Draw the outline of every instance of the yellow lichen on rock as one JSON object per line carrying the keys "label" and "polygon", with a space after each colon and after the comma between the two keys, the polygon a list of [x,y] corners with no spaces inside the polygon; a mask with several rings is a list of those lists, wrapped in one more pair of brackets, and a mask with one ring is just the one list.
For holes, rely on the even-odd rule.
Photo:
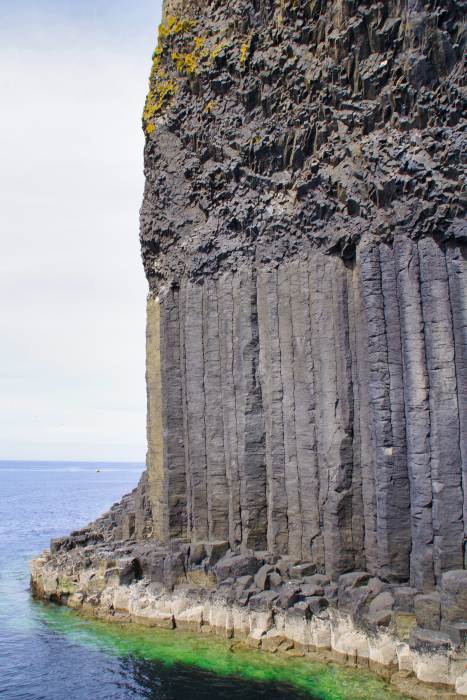
{"label": "yellow lichen on rock", "polygon": [[198,59],[197,55],[193,52],[188,53],[172,52],[172,59],[174,60],[177,71],[182,74],[185,73],[189,75],[196,73],[198,66]]}
{"label": "yellow lichen on rock", "polygon": [[225,39],[220,42],[216,43],[214,46],[211,50],[209,55],[210,61],[210,62],[214,62],[214,61],[219,55],[223,48],[229,43]]}
{"label": "yellow lichen on rock", "polygon": [[[143,114],[143,127],[146,134],[150,136],[156,129],[156,125],[153,120],[166,107],[170,105],[178,89],[176,82],[170,77],[163,65],[164,53],[171,43],[170,39],[191,32],[197,25],[196,20],[185,18],[178,18],[173,15],[168,15],[165,21],[160,25],[158,33],[158,44],[153,54],[153,60],[149,82],[150,87]],[[177,72],[184,75],[192,75],[197,72],[200,60],[209,57],[209,52],[205,47],[206,40],[202,37],[195,37],[193,50],[186,52],[175,50],[165,53],[165,59],[170,56],[174,62]]]}
{"label": "yellow lichen on rock", "polygon": [[250,53],[252,40],[252,35],[250,35],[245,42],[241,45],[240,54],[240,67],[244,68]]}
{"label": "yellow lichen on rock", "polygon": [[152,133],[155,129],[155,124],[150,121],[162,111],[163,107],[170,104],[178,89],[174,80],[166,79],[157,81],[151,88],[147,97],[143,115],[143,121],[146,133]]}
{"label": "yellow lichen on rock", "polygon": [[189,52],[182,52],[176,51],[172,52],[172,59],[174,60],[177,71],[181,74],[192,75],[197,73],[201,61],[209,57],[209,51],[205,48],[206,38],[199,36],[201,37],[195,37],[193,50]]}
{"label": "yellow lichen on rock", "polygon": [[197,24],[196,20],[184,18],[178,18],[172,15],[169,15],[164,23],[161,24],[159,28],[159,39],[162,41],[168,37],[171,37],[191,31]]}
{"label": "yellow lichen on rock", "polygon": [[203,110],[204,113],[208,114],[212,113],[215,107],[215,100],[210,99],[206,104]]}

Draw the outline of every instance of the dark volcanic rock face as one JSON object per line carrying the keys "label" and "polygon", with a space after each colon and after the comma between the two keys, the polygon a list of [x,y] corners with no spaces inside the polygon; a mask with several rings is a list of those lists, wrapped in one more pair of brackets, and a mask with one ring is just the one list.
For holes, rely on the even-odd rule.
{"label": "dark volcanic rock face", "polygon": [[461,152],[464,128],[461,97],[462,3],[311,1],[199,2],[167,2],[144,115],[146,188],[141,217],[142,254],[150,287],[148,314],[148,468],[155,537],[163,541],[176,537],[198,542],[228,540],[232,547],[270,551],[312,561],[317,570],[334,578],[356,568],[430,592],[445,571],[463,569],[466,513],[466,351],[465,226],[463,221]]}
{"label": "dark volcanic rock face", "polygon": [[202,278],[238,268],[247,260],[258,265],[274,266],[290,256],[306,254],[316,247],[353,258],[356,244],[366,236],[391,243],[398,234],[414,238],[431,235],[442,241],[464,237],[461,156],[465,123],[462,119],[463,2],[340,0],[237,0],[198,2],[168,3],[151,77],[151,90],[145,112],[147,184],[142,212],[141,240],[146,271],[152,290],[185,276]]}
{"label": "dark volcanic rock face", "polygon": [[138,488],[87,529],[52,543],[51,552],[31,564],[36,593],[101,615],[166,626],[208,627],[268,649],[332,649],[346,658],[413,673],[421,680],[450,685],[467,695],[467,617],[465,544],[467,519],[467,348],[466,229],[463,217],[461,156],[465,126],[462,109],[463,2],[339,0],[167,0],[144,113],[146,186],[141,216],[142,255],[149,284],[147,336],[148,441],[147,471]]}
{"label": "dark volcanic rock face", "polygon": [[359,243],[354,263],[316,251],[305,259],[285,261],[276,269],[243,268],[200,282],[186,278],[148,302],[149,484],[155,522],[155,534],[158,539],[182,538],[196,542],[228,540],[232,546],[290,555],[313,563],[317,570],[334,578],[353,569],[365,570],[388,581],[409,581],[421,590],[431,590],[444,572],[464,567],[465,447],[465,285],[461,247],[450,241],[444,248],[428,237],[415,242],[404,237],[390,245],[369,241]]}

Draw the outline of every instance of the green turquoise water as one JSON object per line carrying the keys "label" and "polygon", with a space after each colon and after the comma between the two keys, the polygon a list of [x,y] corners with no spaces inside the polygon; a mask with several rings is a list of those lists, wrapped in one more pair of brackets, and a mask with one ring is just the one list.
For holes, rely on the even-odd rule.
{"label": "green turquoise water", "polygon": [[50,538],[65,534],[93,519],[136,485],[143,465],[67,463],[0,463],[0,700],[341,700],[404,700],[393,689],[372,674],[314,663],[308,659],[284,658],[232,645],[216,638],[105,623],[82,618],[71,610],[33,601],[29,589],[28,560],[48,546]]}
{"label": "green turquoise water", "polygon": [[170,631],[125,624],[101,622],[84,618],[67,609],[43,605],[42,613],[50,628],[66,637],[72,642],[99,650],[109,654],[125,657],[129,655],[176,669],[182,665],[218,676],[295,688],[302,696],[325,700],[407,700],[386,682],[375,675],[364,671],[313,661],[312,657],[300,658],[262,652],[231,641],[225,641],[217,637],[191,634],[181,631]]}

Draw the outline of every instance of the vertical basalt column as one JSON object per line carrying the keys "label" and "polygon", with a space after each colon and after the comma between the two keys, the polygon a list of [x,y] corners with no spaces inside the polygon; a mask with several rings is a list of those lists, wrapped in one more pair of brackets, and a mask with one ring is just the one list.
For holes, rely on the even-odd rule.
{"label": "vertical basalt column", "polygon": [[148,478],[154,537],[163,543],[172,538],[200,541],[230,540],[231,545],[309,559],[333,577],[359,567],[386,580],[410,581],[419,589],[430,591],[443,572],[463,566],[465,471],[466,304],[463,251],[451,245],[444,250],[430,238],[417,243],[402,237],[393,245],[361,243],[354,263],[316,252],[307,260],[289,262],[277,269],[256,271],[249,267],[200,283],[188,279],[148,299],[147,337],[148,435]]}
{"label": "vertical basalt column", "polygon": [[206,410],[205,377],[203,318],[203,284],[186,281],[183,297],[184,307],[184,371],[188,452],[188,468],[189,531],[191,540],[197,542],[207,541],[209,537],[206,438]]}
{"label": "vertical basalt column", "polygon": [[181,408],[183,432],[183,444],[185,460],[186,474],[186,509],[187,531],[187,538],[191,540],[192,532],[192,512],[190,456],[190,439],[188,421],[187,394],[186,367],[185,316],[186,318],[186,291],[187,285],[186,280],[182,280],[179,289],[179,327],[180,349],[180,369],[182,389],[182,404]]}
{"label": "vertical basalt column", "polygon": [[404,391],[404,382],[402,352],[401,329],[397,291],[397,282],[394,252],[392,247],[381,245],[379,250],[381,273],[381,284],[384,303],[384,314],[389,380],[389,391],[392,443],[394,453],[393,472],[389,474],[391,497],[394,501],[391,507],[391,516],[393,520],[391,537],[394,537],[397,544],[390,547],[392,566],[389,570],[391,575],[401,580],[407,580],[410,576],[411,529],[410,524],[410,485],[407,461]]}
{"label": "vertical basalt column", "polygon": [[258,312],[260,351],[260,371],[265,422],[265,450],[267,481],[267,534],[268,550],[277,553],[284,553],[288,551],[289,541],[289,529],[287,517],[287,495],[285,483],[285,454],[284,441],[283,384],[281,368],[281,345],[279,333],[278,282],[277,270],[259,272],[257,282]]}
{"label": "vertical basalt column", "polygon": [[422,590],[431,590],[434,585],[433,538],[431,465],[429,380],[427,371],[423,313],[422,309],[420,283],[420,269],[417,244],[407,239],[398,239],[395,243],[395,255],[401,326],[407,444],[407,462],[410,481],[412,546],[411,555],[411,580],[413,585]]}
{"label": "vertical basalt column", "polygon": [[160,330],[161,378],[162,394],[161,398],[164,447],[163,454],[163,467],[166,483],[168,530],[169,538],[187,538],[187,491],[183,415],[182,402],[183,398],[182,389],[179,302],[179,289],[169,289],[163,295],[160,306],[161,311]]}
{"label": "vertical basalt column", "polygon": [[350,352],[346,312],[347,306],[345,269],[340,261],[320,255],[313,255],[310,260],[310,295],[313,355],[317,390],[319,397],[318,437],[317,446],[319,473],[320,519],[323,529],[326,572],[332,577],[352,569],[355,561],[352,538],[352,484],[351,383],[349,356]]}
{"label": "vertical basalt column", "polygon": [[319,517],[319,479],[316,444],[316,403],[313,360],[308,267],[305,261],[290,263],[290,282],[289,286],[291,313],[291,324],[293,359],[293,388],[296,453],[298,472],[298,495],[301,519],[301,556],[305,559],[312,559],[320,569],[324,569],[324,549]]}
{"label": "vertical basalt column", "polygon": [[430,455],[433,499],[434,571],[437,582],[443,572],[463,567],[463,504],[458,401],[453,330],[448,277],[444,253],[433,239],[425,239],[418,242],[426,352],[426,359],[430,389],[429,397],[430,413]]}
{"label": "vertical basalt column", "polygon": [[[459,440],[462,465],[463,509],[464,537],[467,543],[467,285],[466,262],[466,248],[451,243],[447,246],[446,258],[449,281],[449,289],[455,352],[455,361],[457,382],[459,425]],[[467,547],[464,553],[464,566],[467,567]]]}
{"label": "vertical basalt column", "polygon": [[267,548],[266,457],[265,450],[265,430],[261,388],[259,374],[259,336],[257,302],[256,273],[245,267],[234,278],[233,286],[234,308],[234,379],[236,395],[238,451],[238,458],[240,481],[240,498],[242,533],[242,547],[248,549],[263,550]]}
{"label": "vertical basalt column", "polygon": [[207,489],[208,505],[208,521],[209,539],[212,541],[229,539],[229,498],[224,443],[224,427],[223,412],[219,409],[222,397],[220,345],[219,324],[219,313],[216,283],[208,279],[203,286],[203,328],[205,411]]}
{"label": "vertical basalt column", "polygon": [[166,541],[169,535],[168,520],[167,484],[164,468],[164,445],[162,407],[162,375],[160,338],[161,310],[159,300],[151,296],[147,300],[146,355],[147,416],[147,440],[148,444],[147,461],[150,500],[151,502],[154,538],[162,542]]}
{"label": "vertical basalt column", "polygon": [[[400,458],[399,450],[405,446],[395,445],[392,421],[391,390],[391,374],[389,360],[388,333],[396,333],[399,325],[398,318],[394,319],[393,299],[388,299],[389,305],[386,309],[383,291],[382,270],[379,247],[375,243],[359,248],[359,262],[362,276],[363,302],[368,332],[369,392],[372,420],[373,451],[376,482],[378,568],[379,576],[391,580],[409,579],[409,555],[410,551],[409,498],[408,479],[405,460]],[[386,314],[390,315],[388,329]],[[397,343],[393,350],[397,353]]]}
{"label": "vertical basalt column", "polygon": [[364,291],[358,255],[352,279],[352,308],[354,312],[355,344],[353,371],[355,386],[354,397],[358,399],[358,410],[354,412],[355,419],[354,432],[354,456],[358,461],[361,474],[362,490],[362,509],[364,520],[364,539],[365,569],[376,576],[378,572],[378,546],[377,523],[376,484],[369,389],[370,377],[369,346],[369,335],[363,301]]}
{"label": "vertical basalt column", "polygon": [[288,550],[291,555],[302,557],[302,541],[303,531],[301,512],[300,483],[298,465],[296,430],[296,416],[295,393],[296,385],[292,311],[291,303],[290,284],[293,273],[293,266],[289,264],[279,269],[278,278],[279,339],[281,350],[281,375],[283,379],[284,433],[285,468],[285,484],[287,500],[287,516],[289,540]]}
{"label": "vertical basalt column", "polygon": [[330,276],[332,281],[332,304],[334,327],[334,342],[336,362],[336,383],[337,403],[334,411],[339,417],[340,429],[338,439],[338,462],[334,466],[332,500],[335,521],[341,532],[341,548],[336,564],[339,574],[348,571],[350,567],[355,568],[355,544],[359,552],[362,544],[354,542],[353,521],[354,474],[353,437],[354,405],[351,361],[352,361],[349,333],[350,329],[348,299],[349,294],[347,272],[342,259],[333,259]]}
{"label": "vertical basalt column", "polygon": [[352,444],[353,463],[352,484],[352,533],[353,547],[355,554],[355,569],[366,570],[365,535],[365,511],[363,499],[362,444],[361,415],[362,409],[360,398],[361,390],[359,380],[359,367],[360,359],[358,351],[358,318],[360,311],[360,300],[358,296],[358,280],[357,267],[354,261],[347,264],[347,273],[349,336],[352,383],[353,407]]}
{"label": "vertical basalt column", "polygon": [[182,379],[180,362],[179,309],[178,290],[169,290],[159,299],[149,297],[147,311],[147,379],[148,401],[148,475],[149,491],[153,515],[153,534],[156,539],[164,542],[171,538],[185,538],[187,534],[187,496],[182,401]]}
{"label": "vertical basalt column", "polygon": [[228,493],[228,538],[232,547],[239,545],[242,539],[239,462],[238,449],[238,431],[237,390],[235,385],[234,368],[234,309],[233,278],[231,274],[225,274],[216,283],[217,292],[219,321],[219,339],[221,382],[221,410],[223,419],[224,437],[224,455]]}

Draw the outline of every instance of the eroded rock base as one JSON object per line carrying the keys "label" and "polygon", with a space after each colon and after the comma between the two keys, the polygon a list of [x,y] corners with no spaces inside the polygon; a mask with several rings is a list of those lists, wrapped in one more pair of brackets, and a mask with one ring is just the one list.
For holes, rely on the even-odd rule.
{"label": "eroded rock base", "polygon": [[[452,623],[457,608],[460,617],[465,606],[467,571],[455,571],[445,575],[440,590],[428,595],[418,593],[416,589],[387,583],[363,571],[344,574],[335,582],[317,571],[312,563],[262,552],[235,553],[226,542],[189,544],[174,541],[168,547],[149,541],[96,542],[80,535],[53,542],[51,550],[31,562],[32,590],[37,597],[67,605],[81,612],[101,618],[169,629],[182,629],[234,638],[269,652],[298,655],[319,654],[322,658],[367,668],[391,680],[407,695],[417,698],[451,698],[467,696],[467,653],[464,634],[467,625]],[[446,614],[452,621],[447,625]]]}

